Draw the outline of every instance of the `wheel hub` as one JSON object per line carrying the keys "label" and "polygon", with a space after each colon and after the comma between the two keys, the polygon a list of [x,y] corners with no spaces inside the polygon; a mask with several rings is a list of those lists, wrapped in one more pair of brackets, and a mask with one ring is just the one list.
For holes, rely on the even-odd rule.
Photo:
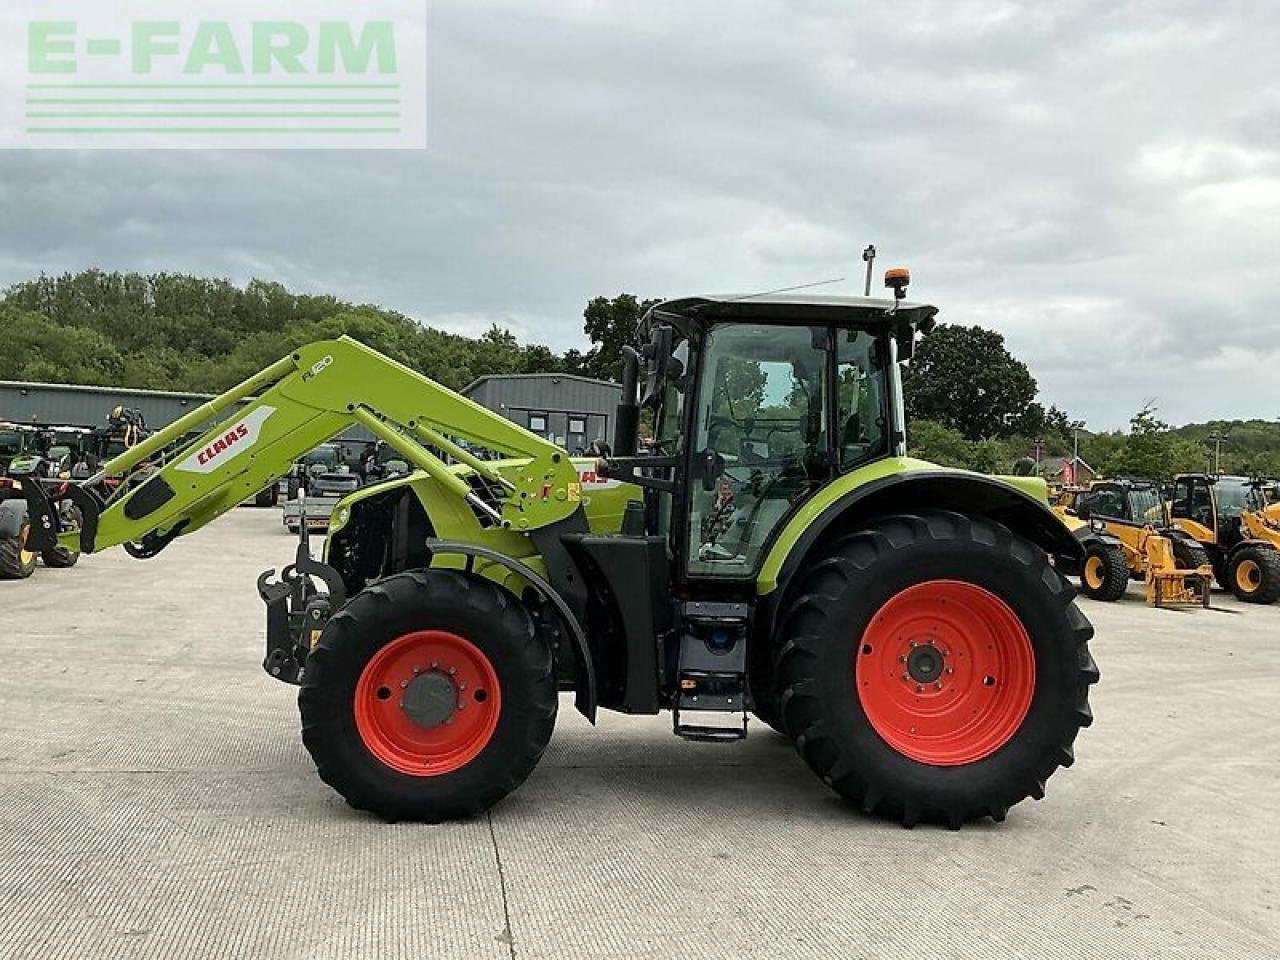
{"label": "wheel hub", "polygon": [[454,714],[458,699],[458,690],[448,675],[438,671],[418,675],[404,690],[400,705],[407,717],[416,725],[427,728],[437,727],[447,722]]}
{"label": "wheel hub", "polygon": [[927,643],[913,648],[907,658],[907,671],[911,679],[920,684],[931,684],[938,680],[942,674],[945,654],[930,643]]}

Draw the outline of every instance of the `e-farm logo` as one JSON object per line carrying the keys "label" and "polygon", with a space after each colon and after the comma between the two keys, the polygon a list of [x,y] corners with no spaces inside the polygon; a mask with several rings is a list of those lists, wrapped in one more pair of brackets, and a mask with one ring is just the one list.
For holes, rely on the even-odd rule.
{"label": "e-farm logo", "polygon": [[0,65],[0,84],[7,88],[0,106],[0,147],[263,148],[424,148],[426,126],[425,0],[284,0],[266,5],[258,0],[128,0],[106,4],[98,0],[7,0],[0,8]]}

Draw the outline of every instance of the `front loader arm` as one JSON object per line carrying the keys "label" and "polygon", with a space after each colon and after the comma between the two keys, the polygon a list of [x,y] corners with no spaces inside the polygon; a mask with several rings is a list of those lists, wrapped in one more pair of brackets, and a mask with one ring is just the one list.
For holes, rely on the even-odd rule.
{"label": "front loader arm", "polygon": [[[571,516],[578,507],[576,471],[564,450],[420,374],[347,337],[307,345],[173,423],[106,464],[96,476],[77,483],[31,492],[33,550],[51,543],[58,530],[56,502],[68,498],[81,508],[82,528],[58,535],[65,545],[90,552],[121,544],[140,544],[154,552],[179,535],[193,532],[286,474],[293,463],[310,450],[355,425],[363,426],[455,495],[468,501],[485,522],[518,530],[535,530]],[[444,462],[442,453],[469,465],[505,495],[485,499]],[[156,454],[243,401],[240,412],[208,428],[156,469],[148,463]],[[458,439],[519,460],[499,471],[458,444]],[[100,482],[116,475],[127,479],[116,494],[104,498]]]}

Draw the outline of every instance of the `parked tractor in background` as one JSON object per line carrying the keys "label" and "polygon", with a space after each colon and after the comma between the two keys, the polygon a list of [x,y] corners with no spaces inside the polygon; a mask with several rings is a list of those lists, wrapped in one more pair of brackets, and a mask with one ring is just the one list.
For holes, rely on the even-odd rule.
{"label": "parked tractor in background", "polygon": [[1084,546],[1085,556],[1078,572],[1084,594],[1095,600],[1114,601],[1124,596],[1129,580],[1145,582],[1147,602],[1153,606],[1191,605],[1208,606],[1212,576],[1208,554],[1192,537],[1173,526],[1158,484],[1141,480],[1117,479],[1094,482],[1089,488],[1077,487],[1064,491],[1053,509]]}
{"label": "parked tractor in background", "polygon": [[1174,523],[1198,542],[1206,550],[1218,584],[1244,602],[1270,604],[1280,598],[1280,522],[1268,515],[1265,490],[1271,485],[1270,481],[1234,476],[1214,476],[1203,474],[1183,474],[1175,477],[1169,509]]}
{"label": "parked tractor in background", "polygon": [[[639,324],[640,349],[624,348],[622,396],[611,457],[574,461],[564,449],[348,338],[306,345],[125,453],[83,484],[27,486],[38,549],[53,541],[58,503],[67,498],[86,511],[83,529],[58,535],[91,551],[129,543],[135,556],[153,557],[284,474],[304,452],[356,425],[399,452],[415,472],[360,489],[336,504],[322,562],[301,545],[294,565],[259,578],[268,621],[265,669],[278,680],[298,684],[303,738],[322,778],[355,806],[386,818],[436,821],[473,815],[494,805],[526,778],[549,744],[563,687],[591,723],[601,708],[638,715],[670,711],[676,736],[728,744],[746,737],[751,714],[788,736],[818,778],[858,808],[903,822],[1003,819],[1012,804],[1043,796],[1049,775],[1073,762],[1076,733],[1092,722],[1087,693],[1100,676],[1087,647],[1093,631],[1050,555],[1080,556],[1080,546],[1048,508],[1043,480],[1024,481],[1037,495],[993,477],[940,468],[907,456],[900,365],[934,323],[935,307],[905,302],[906,271],[889,271],[893,299],[770,296],[690,297],[654,306]],[[127,476],[161,447],[243,401],[247,404],[108,503],[101,497],[103,476]],[[655,431],[639,455],[641,408]]]}
{"label": "parked tractor in background", "polygon": [[[65,480],[70,478],[74,460],[79,457],[83,439],[88,432],[80,428],[6,425],[0,432],[0,442],[5,452],[4,466],[0,473],[0,580],[25,579],[33,574],[39,558],[47,567],[62,568],[74,566],[80,555],[79,550],[63,544],[55,544],[39,552],[28,549],[29,529],[27,501],[21,489],[24,482]],[[78,508],[68,502],[60,505],[62,528],[76,530],[78,523]]]}
{"label": "parked tractor in background", "polygon": [[282,508],[282,522],[289,532],[298,533],[303,523],[309,529],[324,530],[328,528],[332,512],[340,500],[361,487],[361,478],[342,458],[338,444],[325,443],[310,451],[292,467],[287,484],[287,496]]}

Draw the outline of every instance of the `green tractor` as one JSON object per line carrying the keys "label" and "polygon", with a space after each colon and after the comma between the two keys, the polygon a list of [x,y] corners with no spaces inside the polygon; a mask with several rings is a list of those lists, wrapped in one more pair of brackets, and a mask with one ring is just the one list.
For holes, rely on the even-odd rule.
{"label": "green tractor", "polygon": [[[28,548],[29,528],[27,503],[21,485],[36,479],[67,479],[81,439],[86,431],[72,427],[18,426],[0,424],[0,580],[24,579],[33,575],[39,559],[49,568],[67,568],[75,565],[79,558],[79,549],[54,542],[41,552]],[[59,529],[76,530],[78,515],[73,505],[65,502],[59,506],[62,514]]]}
{"label": "green tractor", "polygon": [[[1072,741],[1091,720],[1087,690],[1100,676],[1087,647],[1093,631],[1049,557],[1079,555],[1079,545],[1049,510],[1040,481],[1013,482],[934,466],[906,456],[900,366],[934,322],[935,308],[905,301],[905,276],[893,275],[894,299],[827,297],[690,297],[656,305],[639,325],[639,349],[624,349],[623,397],[609,456],[574,460],[563,449],[347,338],[309,345],[132,448],[81,484],[33,487],[29,498],[38,548],[58,530],[58,500],[72,499],[85,519],[79,532],[57,534],[90,552],[123,543],[136,557],[152,557],[284,474],[301,454],[357,424],[400,453],[413,472],[361,489],[335,505],[322,561],[311,558],[304,529],[294,564],[258,578],[268,623],[264,669],[299,688],[302,736],[322,778],[355,806],[387,818],[435,821],[470,816],[496,803],[528,777],[550,741],[562,689],[592,723],[601,709],[631,714],[669,712],[676,736],[724,745],[743,739],[753,716],[791,739],[815,775],[858,808],[911,825],[923,820],[958,826],[1043,795],[1049,775],[1073,762]],[[247,399],[245,407],[107,502],[100,491],[188,429]]]}

